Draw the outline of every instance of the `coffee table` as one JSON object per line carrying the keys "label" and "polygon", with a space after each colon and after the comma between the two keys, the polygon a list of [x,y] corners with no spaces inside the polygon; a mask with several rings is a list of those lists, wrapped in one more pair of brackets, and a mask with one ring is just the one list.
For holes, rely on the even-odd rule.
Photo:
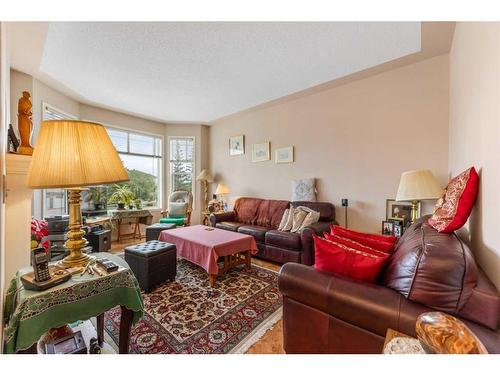
{"label": "coffee table", "polygon": [[[254,238],[249,235],[223,230],[202,225],[190,226],[162,231],[159,238],[160,241],[169,242],[175,244],[177,248],[177,255],[201,267],[206,270],[209,276],[209,282],[211,287],[215,286],[217,276],[223,274],[233,267],[244,264],[249,268],[251,264],[251,255],[257,253],[257,246]],[[224,265],[220,269],[217,262],[220,257],[224,257]]]}

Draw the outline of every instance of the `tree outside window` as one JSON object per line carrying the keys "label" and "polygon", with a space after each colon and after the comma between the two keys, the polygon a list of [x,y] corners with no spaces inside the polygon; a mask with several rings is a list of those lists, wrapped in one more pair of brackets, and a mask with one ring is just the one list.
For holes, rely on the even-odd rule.
{"label": "tree outside window", "polygon": [[193,192],[193,180],[194,162],[193,158],[194,146],[194,139],[190,137],[180,138],[170,138],[170,192],[178,191],[180,190]]}

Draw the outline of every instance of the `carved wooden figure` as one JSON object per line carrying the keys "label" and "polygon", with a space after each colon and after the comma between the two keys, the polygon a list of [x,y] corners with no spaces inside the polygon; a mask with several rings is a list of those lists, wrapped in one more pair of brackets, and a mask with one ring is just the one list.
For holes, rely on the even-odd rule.
{"label": "carved wooden figure", "polygon": [[33,151],[33,148],[30,144],[31,135],[32,131],[32,104],[30,100],[30,93],[26,91],[23,91],[22,96],[19,100],[18,105],[18,126],[21,143],[20,147],[18,149],[18,153],[26,155],[32,155]]}
{"label": "carved wooden figure", "polygon": [[488,353],[485,347],[475,335],[464,323],[452,316],[441,312],[430,312],[419,315],[416,324],[416,330],[417,336],[422,346],[427,353],[448,354],[486,354]]}

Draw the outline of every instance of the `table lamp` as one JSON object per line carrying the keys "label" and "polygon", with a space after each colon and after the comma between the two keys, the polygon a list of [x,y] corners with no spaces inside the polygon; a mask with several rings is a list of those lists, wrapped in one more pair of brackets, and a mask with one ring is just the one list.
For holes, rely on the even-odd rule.
{"label": "table lamp", "polygon": [[217,195],[219,196],[223,207],[224,207],[224,195],[225,195],[229,194],[229,190],[227,186],[221,183],[220,182],[217,186],[215,193],[215,195]]}
{"label": "table lamp", "polygon": [[204,187],[204,208],[207,209],[208,203],[208,183],[212,183],[213,182],[213,178],[209,170],[207,169],[203,169],[199,175],[197,176],[196,180],[201,181]]}
{"label": "table lamp", "polygon": [[442,194],[443,190],[431,171],[427,170],[413,170],[402,173],[396,198],[396,201],[411,201],[412,205],[411,212],[411,221],[414,222],[417,218],[417,210],[418,202],[422,200],[431,200],[440,198]]}
{"label": "table lamp", "polygon": [[105,129],[102,125],[88,122],[64,120],[49,120],[42,123],[28,172],[27,183],[29,187],[37,189],[54,188],[66,188],[69,193],[69,229],[65,246],[71,252],[57,264],[63,267],[68,268],[85,266],[89,261],[91,257],[81,251],[87,244],[82,227],[82,223],[80,203],[82,187],[86,186],[116,183],[130,180],[128,174]]}

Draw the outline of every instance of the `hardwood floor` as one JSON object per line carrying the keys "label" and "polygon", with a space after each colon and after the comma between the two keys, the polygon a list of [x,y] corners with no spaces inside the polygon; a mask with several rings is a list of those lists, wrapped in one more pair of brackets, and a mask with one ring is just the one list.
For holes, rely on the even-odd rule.
{"label": "hardwood floor", "polygon": [[[274,327],[266,332],[263,337],[253,344],[245,354],[284,354],[283,343],[283,323],[281,318],[274,326]],[[118,253],[123,252],[124,248],[131,245],[145,241],[144,239],[140,241],[136,239],[128,239],[121,242],[122,243],[112,242],[110,253]],[[282,265],[255,258],[252,258],[252,263],[267,269],[277,272],[279,271]]]}

